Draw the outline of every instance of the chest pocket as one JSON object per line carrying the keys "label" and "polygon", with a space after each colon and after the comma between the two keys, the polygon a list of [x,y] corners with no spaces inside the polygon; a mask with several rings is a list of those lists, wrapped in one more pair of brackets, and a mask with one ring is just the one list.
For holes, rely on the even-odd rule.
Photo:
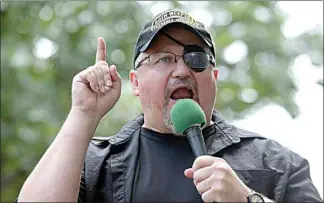
{"label": "chest pocket", "polygon": [[274,186],[274,182],[277,177],[277,173],[273,171],[264,169],[254,170],[255,169],[249,170],[245,170],[239,169],[241,170],[237,170],[233,169],[238,176],[247,186],[255,191],[260,193],[270,198],[274,196],[273,192]]}

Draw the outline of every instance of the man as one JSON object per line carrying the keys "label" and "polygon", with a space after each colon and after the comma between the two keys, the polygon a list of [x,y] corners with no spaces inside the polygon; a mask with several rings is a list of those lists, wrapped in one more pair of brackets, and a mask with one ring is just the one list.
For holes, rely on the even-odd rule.
{"label": "man", "polygon": [[[121,79],[114,65],[108,65],[106,61],[106,46],[103,38],[99,38],[95,64],[82,71],[74,77],[72,87],[72,107],[67,119],[53,142],[23,185],[18,200],[23,202],[28,201],[46,201],[59,202],[68,201],[149,202],[265,202],[322,201],[310,178],[308,161],[275,142],[250,132],[239,129],[226,123],[217,111],[213,109],[217,91],[216,84],[218,71],[215,67],[215,54],[212,38],[203,25],[184,13],[176,10],[169,10],[157,16],[146,24],[139,35],[135,48],[134,69],[130,71],[130,80],[132,84],[134,95],[139,97],[144,114],[128,122],[116,135],[106,138],[93,138],[94,133],[102,117],[111,110],[120,97],[121,89]],[[170,110],[177,101],[184,98],[189,98],[197,102],[204,111],[207,123],[202,131],[208,151],[207,155],[195,158],[186,138],[174,132],[174,127],[170,119]]]}

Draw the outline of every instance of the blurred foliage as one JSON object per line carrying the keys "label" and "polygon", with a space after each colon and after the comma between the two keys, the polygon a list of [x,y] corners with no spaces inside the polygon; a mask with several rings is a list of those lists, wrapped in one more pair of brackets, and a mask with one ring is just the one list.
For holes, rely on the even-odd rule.
{"label": "blurred foliage", "polygon": [[[127,72],[132,68],[133,46],[140,30],[146,20],[152,16],[151,11],[166,5],[186,11],[192,11],[199,7],[188,6],[182,2],[147,2],[143,3],[124,1],[89,1],[7,2],[1,1],[1,201],[12,201],[16,198],[23,183],[59,130],[69,110],[71,101],[70,94],[72,78],[78,72],[94,63],[97,36],[104,36],[107,45],[108,63],[117,64],[118,70],[124,79],[122,96],[115,108],[104,117],[96,132],[96,136],[108,136],[116,133],[124,123],[141,112],[139,101],[132,94]],[[215,1],[217,2],[193,2],[202,6],[214,21],[210,27],[216,45],[217,59],[217,66],[220,70],[216,108],[228,119],[239,118],[254,107],[273,102],[283,106],[292,116],[298,115],[298,109],[293,99],[296,88],[288,70],[294,59],[301,54],[309,54],[314,65],[322,65],[323,57],[323,38],[317,31],[311,31],[287,40],[282,33],[281,28],[286,17],[278,8],[276,2],[260,1],[240,2]],[[232,44],[244,44],[248,51],[246,56],[233,62],[226,59],[224,52]],[[40,48],[45,44],[45,48]]]}

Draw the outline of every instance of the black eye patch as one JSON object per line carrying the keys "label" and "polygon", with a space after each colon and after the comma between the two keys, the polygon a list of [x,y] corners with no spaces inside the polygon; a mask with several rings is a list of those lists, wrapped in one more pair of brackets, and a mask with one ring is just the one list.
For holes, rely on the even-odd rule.
{"label": "black eye patch", "polygon": [[209,55],[203,52],[189,52],[184,55],[184,60],[188,67],[189,67],[196,72],[201,72],[205,70],[209,65],[210,64]]}
{"label": "black eye patch", "polygon": [[184,54],[183,59],[187,66],[196,72],[201,72],[205,70],[210,64],[211,62],[214,66],[214,59],[201,47],[197,45],[186,45],[180,42],[172,37],[166,33],[162,31],[161,30],[161,34],[162,34],[174,42],[184,47]]}
{"label": "black eye patch", "polygon": [[187,65],[189,67],[195,71],[196,72],[201,72],[203,71],[209,66],[210,62],[210,56],[205,51],[202,47],[195,45],[185,45],[184,48],[184,61]]}
{"label": "black eye patch", "polygon": [[185,45],[184,48],[184,54],[192,52],[204,52],[205,54],[205,50],[201,47],[197,45]]}

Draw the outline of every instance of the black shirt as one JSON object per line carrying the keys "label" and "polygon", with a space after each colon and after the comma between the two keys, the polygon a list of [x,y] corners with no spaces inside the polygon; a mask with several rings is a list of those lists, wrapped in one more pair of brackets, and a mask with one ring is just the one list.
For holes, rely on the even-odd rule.
{"label": "black shirt", "polygon": [[[149,176],[145,176],[138,163],[140,149],[143,157],[143,144],[141,139],[145,138],[147,143],[151,143],[148,139],[141,135],[142,126],[144,122],[144,116],[140,115],[134,119],[130,121],[114,136],[107,138],[94,138],[90,143],[86,156],[84,169],[82,172],[79,197],[79,201],[94,202],[127,202],[143,200],[147,201],[151,200],[153,195],[160,199],[153,201],[168,201],[165,199],[178,198],[184,187],[189,187],[183,178],[181,181],[186,184],[178,184],[180,178],[184,177],[183,170],[191,165],[194,158],[186,160],[176,153],[168,156],[170,160],[160,159],[161,164],[151,158],[150,154],[159,152],[156,147],[147,154],[146,163],[156,163],[157,167],[146,170]],[[250,188],[277,202],[324,202],[311,180],[309,166],[307,160],[276,142],[251,132],[228,125],[217,111],[213,111],[212,119],[215,123],[203,131],[209,155],[222,158],[231,166],[239,178]],[[168,154],[171,148],[176,152],[176,146],[163,144],[166,151],[160,152],[160,155]],[[187,199],[195,197],[192,192],[188,191]],[[178,169],[179,163],[170,163],[172,159],[183,163]],[[170,176],[177,180],[170,181]],[[157,175],[164,178],[155,179]],[[177,184],[179,188],[175,188],[173,184]],[[193,154],[189,149],[188,154]],[[144,191],[145,187],[150,190]],[[161,173],[165,171],[170,173]],[[157,190],[159,193],[154,194]]]}
{"label": "black shirt", "polygon": [[[226,123],[218,112],[214,110],[212,118],[214,124],[203,130],[205,141],[209,155],[223,158],[233,169],[240,179],[250,188],[258,192],[263,194],[276,202],[323,202],[322,198],[311,180],[309,165],[307,160],[274,141],[263,137],[259,135],[233,126]],[[141,140],[141,138],[148,139],[141,136],[141,132],[144,121],[144,116],[140,115],[126,124],[117,134],[108,138],[93,138],[89,145],[85,160],[84,169],[81,175],[80,189],[78,201],[83,202],[130,202],[133,195],[133,200],[140,201],[141,198],[146,201],[153,198],[154,192],[158,191],[157,198],[162,198],[154,201],[165,201],[181,194],[184,187],[188,188],[183,178],[183,185],[178,184],[179,177],[183,177],[183,169],[191,166],[182,156],[180,160],[174,159],[169,160],[176,160],[185,164],[176,170],[173,164],[168,164],[169,168],[159,164],[158,166],[163,168],[154,169],[161,173],[156,173],[150,169],[150,179],[144,176],[143,171],[137,170],[136,176],[136,167],[139,167],[138,162]],[[173,173],[162,173],[162,170],[179,174],[174,181],[170,182],[170,177]],[[150,187],[146,186],[149,190],[145,192],[140,184],[145,182],[150,184],[155,183]],[[153,178],[152,172],[156,176],[163,176],[160,180],[165,181],[156,183]],[[186,199],[196,198],[189,190]],[[159,191],[165,189],[165,183],[171,184],[165,191]],[[156,153],[156,148],[148,153]],[[173,184],[177,184],[180,187],[174,188]],[[146,143],[151,143],[147,139]],[[169,191],[171,187],[175,189]],[[163,157],[163,161],[167,160]]]}
{"label": "black shirt", "polygon": [[157,202],[155,201],[164,202],[202,202],[201,197],[196,189],[192,179],[188,179],[184,174],[185,169],[190,168],[195,160],[195,157],[191,149],[188,141],[186,137],[175,136],[171,134],[161,134],[146,128],[142,128],[140,134],[140,144],[139,157],[137,165],[136,175],[134,181],[132,198],[132,202]]}

